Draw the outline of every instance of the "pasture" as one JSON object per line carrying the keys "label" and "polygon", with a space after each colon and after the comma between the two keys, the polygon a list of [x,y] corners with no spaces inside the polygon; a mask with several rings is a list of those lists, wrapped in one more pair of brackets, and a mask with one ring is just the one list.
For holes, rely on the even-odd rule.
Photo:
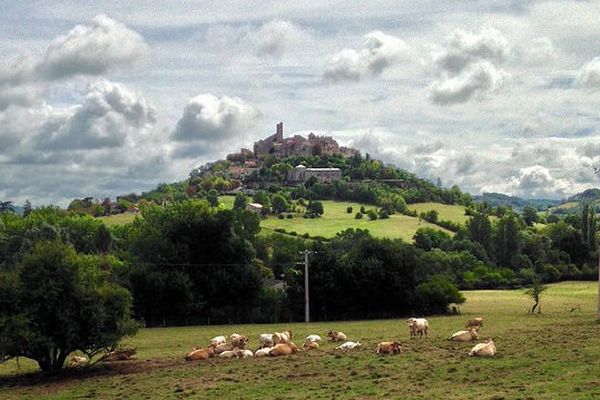
{"label": "pasture", "polygon": [[[137,359],[119,363],[99,364],[88,370],[68,370],[58,376],[45,378],[37,374],[15,376],[17,367],[14,361],[0,366],[0,399],[64,399],[87,398],[112,399],[198,398],[207,399],[422,399],[588,399],[600,396],[600,324],[595,323],[596,284],[591,282],[566,282],[551,286],[542,299],[542,315],[526,314],[531,302],[522,289],[509,291],[465,291],[467,302],[461,306],[462,315],[430,317],[430,338],[410,340],[404,319],[392,320],[314,323],[309,324],[245,325],[145,329],[125,344],[138,347]],[[211,359],[207,361],[185,362],[183,357],[194,345],[205,345],[212,336],[237,332],[250,336],[250,349],[256,349],[258,334],[292,328],[297,344],[309,333],[319,333],[323,338],[326,330],[337,329],[345,332],[350,340],[359,340],[364,344],[361,349],[345,352],[333,350],[334,345],[325,343],[318,349],[280,358],[246,359]],[[447,341],[448,335],[462,328],[467,319],[480,315],[486,317],[482,338],[493,337],[499,354],[493,359],[470,358],[466,354],[474,343],[456,343]],[[379,357],[373,352],[378,341],[398,339],[406,349],[402,355]],[[35,366],[21,359],[21,371],[30,373]],[[581,311],[568,312],[572,306],[580,306]]]}
{"label": "pasture", "polygon": [[422,203],[408,204],[408,209],[417,211],[418,214],[432,210],[438,211],[438,220],[445,220],[461,224],[466,223],[470,217],[465,214],[465,207],[461,205],[451,205],[439,203],[431,202],[426,202]]}
{"label": "pasture", "polygon": [[[334,237],[336,233],[350,228],[359,229],[367,229],[374,237],[387,238],[400,238],[407,242],[411,242],[416,231],[421,227],[429,227],[451,233],[445,229],[421,219],[400,214],[393,214],[387,219],[369,220],[366,214],[362,219],[355,219],[355,215],[363,205],[366,211],[373,209],[377,210],[376,206],[351,202],[323,200],[324,213],[321,217],[313,219],[303,218],[301,214],[295,214],[293,219],[280,219],[276,216],[271,216],[261,221],[261,226],[264,230],[273,231],[278,228],[283,229],[287,232],[294,231],[300,235],[306,233],[312,236]],[[353,208],[352,214],[345,211],[349,206]]]}

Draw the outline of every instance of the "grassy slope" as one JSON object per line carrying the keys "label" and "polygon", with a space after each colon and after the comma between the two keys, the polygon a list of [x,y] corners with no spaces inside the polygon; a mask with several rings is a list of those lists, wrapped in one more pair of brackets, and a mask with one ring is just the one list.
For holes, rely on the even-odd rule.
{"label": "grassy slope", "polygon": [[[600,326],[594,322],[596,284],[584,282],[568,283],[553,285],[546,293],[542,303],[543,315],[527,315],[526,310],[530,303],[523,290],[466,292],[467,302],[462,306],[463,316],[430,317],[430,339],[409,340],[404,320],[340,322],[331,323],[223,326],[151,329],[144,329],[129,343],[138,347],[137,360],[109,366],[98,366],[88,373],[66,374],[59,378],[47,378],[33,385],[7,381],[6,374],[15,374],[14,361],[0,367],[0,399],[66,399],[89,397],[107,399],[178,398],[189,396],[206,399],[303,399],[307,398],[372,399],[379,398],[426,399],[586,399],[600,396],[600,347],[598,341]],[[327,329],[339,329],[347,333],[349,338],[363,342],[363,349],[346,353],[335,352],[331,344],[323,344],[319,350],[283,358],[234,360],[211,359],[207,362],[186,363],[182,358],[192,346],[206,343],[213,335],[240,332],[249,335],[252,349],[256,346],[258,333],[292,328],[297,338],[312,333],[324,334]],[[494,359],[469,358],[466,354],[472,344],[449,343],[445,338],[462,327],[466,319],[478,315],[485,316],[484,337],[493,336],[499,352]],[[403,355],[379,358],[373,353],[376,342],[399,338],[406,350]],[[568,313],[568,306],[581,305],[581,312]],[[22,361],[22,368],[29,371],[33,365]]]}
{"label": "grassy slope", "polygon": [[102,221],[103,221],[106,226],[110,226],[123,225],[132,222],[135,218],[137,214],[129,213],[124,213],[122,214],[118,214],[109,216],[97,217]]}
{"label": "grassy slope", "polygon": [[426,212],[432,210],[436,210],[439,214],[439,220],[446,220],[458,223],[464,223],[470,218],[465,215],[465,207],[460,205],[449,205],[438,203],[428,202],[423,203],[411,204],[407,207],[411,210],[415,210],[419,213]]}
{"label": "grassy slope", "polygon": [[[391,215],[389,219],[370,221],[366,215],[360,220],[355,219],[355,215],[360,209],[360,203],[329,201],[322,201],[325,213],[320,218],[312,219],[306,219],[299,215],[291,219],[279,219],[275,216],[271,216],[261,222],[261,226],[267,230],[273,230],[277,228],[282,228],[288,231],[294,231],[299,234],[308,233],[313,236],[333,237],[337,233],[348,228],[363,229],[368,229],[373,236],[379,237],[400,238],[410,243],[418,227],[430,227],[441,230],[445,229],[416,218],[398,214]],[[353,207],[353,213],[345,212],[348,205]],[[377,209],[373,206],[364,205],[366,210]]]}

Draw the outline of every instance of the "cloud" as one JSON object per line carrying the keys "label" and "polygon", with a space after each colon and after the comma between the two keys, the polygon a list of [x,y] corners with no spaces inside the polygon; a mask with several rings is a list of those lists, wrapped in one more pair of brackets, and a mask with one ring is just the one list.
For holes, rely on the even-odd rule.
{"label": "cloud", "polygon": [[218,147],[222,144],[234,138],[238,138],[245,134],[254,127],[260,115],[258,110],[240,98],[223,96],[219,98],[208,93],[199,95],[190,99],[185,107],[182,115],[177,124],[172,136],[175,141],[182,142],[191,142],[197,147],[196,151],[204,152]]}
{"label": "cloud", "polygon": [[577,73],[575,81],[576,85],[583,87],[592,88],[596,88],[600,87],[600,57],[596,57],[592,60],[581,67]]}
{"label": "cloud", "polygon": [[147,53],[148,46],[142,37],[136,32],[128,28],[124,25],[104,15],[97,15],[88,25],[77,25],[66,34],[59,36],[52,41],[41,58],[20,58],[0,69],[0,85],[16,86],[27,82],[46,81],[51,81],[79,75],[101,75],[116,67],[125,67],[131,65]]}
{"label": "cloud", "polygon": [[259,29],[248,34],[247,39],[254,45],[257,56],[269,56],[277,58],[281,57],[289,48],[294,42],[298,42],[306,38],[308,35],[302,28],[290,21],[278,20],[273,20],[262,25]]}
{"label": "cloud", "polygon": [[491,28],[485,28],[479,33],[465,31],[461,29],[457,29],[449,36],[447,48],[434,56],[434,65],[437,69],[438,77],[427,89],[428,97],[433,104],[444,105],[466,102],[477,95],[483,96],[486,94],[495,92],[507,81],[510,76],[507,72],[497,68],[495,64],[504,62],[509,55],[511,50],[508,41],[498,30]]}
{"label": "cloud", "polygon": [[496,62],[503,62],[510,53],[510,47],[508,41],[498,30],[491,28],[485,28],[479,33],[465,31],[461,29],[455,30],[449,38],[449,43],[447,49],[437,56],[435,61],[441,69],[453,73],[458,73],[470,64],[482,60],[486,60]]}
{"label": "cloud", "polygon": [[429,87],[429,97],[433,103],[443,105],[457,103],[463,103],[467,101],[477,94],[483,94],[497,91],[509,76],[508,74],[495,68],[494,65],[486,61],[479,61],[469,67],[457,76],[436,81]]}
{"label": "cloud", "polygon": [[403,40],[393,36],[387,35],[380,31],[374,31],[365,35],[365,48],[360,50],[348,49],[344,49],[336,54],[329,60],[324,73],[324,78],[331,81],[355,80],[356,81],[368,76],[377,77],[386,69],[399,62],[404,54],[408,51],[408,46]]}
{"label": "cloud", "polygon": [[40,128],[40,133],[36,136],[35,147],[39,149],[94,149],[115,147],[124,145],[131,136],[142,134],[153,126],[156,119],[155,110],[148,103],[145,98],[134,93],[121,84],[110,82],[106,80],[99,80],[90,84],[83,104],[64,110],[52,112]]}

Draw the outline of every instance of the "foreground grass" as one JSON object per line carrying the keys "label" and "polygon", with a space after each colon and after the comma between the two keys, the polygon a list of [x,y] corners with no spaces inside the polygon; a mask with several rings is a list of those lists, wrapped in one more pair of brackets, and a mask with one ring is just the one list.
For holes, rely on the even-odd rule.
{"label": "foreground grass", "polygon": [[[95,367],[83,372],[66,372],[57,377],[25,376],[19,379],[12,377],[16,372],[14,361],[0,367],[0,399],[72,399],[76,398],[127,399],[173,398],[234,399],[366,399],[385,398],[418,399],[588,399],[600,396],[600,327],[594,320],[596,284],[567,282],[551,286],[542,302],[543,315],[528,315],[526,311],[531,302],[521,291],[466,291],[467,301],[462,307],[463,316],[430,317],[430,339],[409,340],[404,320],[367,321],[301,324],[253,325],[145,329],[128,343],[138,347],[137,360]],[[323,334],[328,329],[339,329],[347,333],[350,339],[362,341],[363,349],[346,353],[336,352],[331,344],[323,344],[320,349],[283,358],[234,360],[212,359],[207,362],[186,363],[182,357],[195,345],[203,345],[214,335],[240,332],[251,336],[250,348],[256,347],[258,333],[292,328],[298,341],[309,333]],[[493,336],[499,353],[494,359],[469,358],[466,353],[472,344],[449,343],[446,339],[452,332],[461,329],[466,319],[480,315],[486,317],[483,337]],[[374,354],[376,342],[400,338],[406,350],[403,354],[392,357],[379,357]],[[568,312],[573,305],[581,306],[581,312]],[[22,369],[31,370],[32,363],[22,363]]]}

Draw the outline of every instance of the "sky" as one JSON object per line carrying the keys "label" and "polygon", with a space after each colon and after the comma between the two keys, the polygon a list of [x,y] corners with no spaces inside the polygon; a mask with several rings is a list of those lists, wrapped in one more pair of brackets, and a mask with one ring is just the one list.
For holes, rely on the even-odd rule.
{"label": "sky", "polygon": [[284,121],[285,135],[313,132],[326,135],[430,180],[440,177],[444,186],[458,185],[469,193],[498,192],[530,198],[562,198],[600,184],[594,169],[600,162],[600,2],[584,1],[356,1],[218,1],[4,1],[0,4],[0,200],[65,205],[72,199],[89,196],[100,198],[153,189],[158,183],[185,179],[192,168],[220,158],[274,132],[276,122]]}

